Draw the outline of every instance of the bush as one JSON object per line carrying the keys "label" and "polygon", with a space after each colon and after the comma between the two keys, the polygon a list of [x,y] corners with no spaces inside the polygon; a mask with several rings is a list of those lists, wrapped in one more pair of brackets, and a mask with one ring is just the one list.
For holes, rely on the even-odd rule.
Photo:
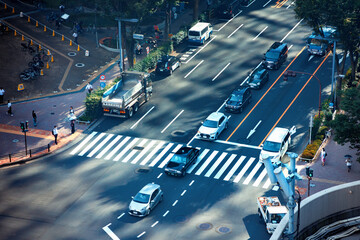
{"label": "bush", "polygon": [[183,40],[187,38],[187,33],[186,29],[182,30],[181,30],[176,34],[172,37],[172,42],[173,40],[174,45],[179,45]]}
{"label": "bush", "polygon": [[318,140],[313,141],[313,143],[308,145],[307,146],[305,150],[303,152],[301,156],[302,158],[306,158],[310,159],[314,158],[314,157],[322,142],[320,139],[316,139]]}

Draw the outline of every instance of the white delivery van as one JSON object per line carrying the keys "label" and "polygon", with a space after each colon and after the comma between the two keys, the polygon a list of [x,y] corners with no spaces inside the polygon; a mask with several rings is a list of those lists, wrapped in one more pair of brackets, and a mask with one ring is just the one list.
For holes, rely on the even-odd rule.
{"label": "white delivery van", "polygon": [[204,44],[205,41],[210,38],[213,31],[212,25],[210,23],[200,22],[196,24],[191,28],[190,29],[188,33],[188,39],[189,43],[195,43]]}

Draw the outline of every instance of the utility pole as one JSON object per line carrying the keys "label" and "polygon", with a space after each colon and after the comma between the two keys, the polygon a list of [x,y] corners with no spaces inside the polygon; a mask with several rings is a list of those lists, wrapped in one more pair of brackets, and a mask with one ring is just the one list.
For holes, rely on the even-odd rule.
{"label": "utility pole", "polygon": [[25,152],[27,156],[27,138],[26,133],[28,130],[28,121],[24,121],[26,122],[20,122],[20,127],[23,133],[24,133],[25,141]]}

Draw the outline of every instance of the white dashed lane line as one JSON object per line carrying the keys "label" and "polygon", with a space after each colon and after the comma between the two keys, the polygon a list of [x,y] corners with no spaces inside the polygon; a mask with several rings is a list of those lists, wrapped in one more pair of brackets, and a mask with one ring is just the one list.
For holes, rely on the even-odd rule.
{"label": "white dashed lane line", "polygon": [[167,210],[163,215],[164,218],[169,212],[169,210]]}
{"label": "white dashed lane line", "polygon": [[155,223],[151,225],[152,228],[156,226],[159,222],[160,221],[156,221]]}
{"label": "white dashed lane line", "polygon": [[186,192],[187,190],[184,190],[181,195],[182,197]]}
{"label": "white dashed lane line", "polygon": [[125,215],[125,213],[122,213],[121,215],[116,218],[119,219]]}
{"label": "white dashed lane line", "polygon": [[139,238],[143,236],[146,232],[145,231],[143,232],[136,237]]}

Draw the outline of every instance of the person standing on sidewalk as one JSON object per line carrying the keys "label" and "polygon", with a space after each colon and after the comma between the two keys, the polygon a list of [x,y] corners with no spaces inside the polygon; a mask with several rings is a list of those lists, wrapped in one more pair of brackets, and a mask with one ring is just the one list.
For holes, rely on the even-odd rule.
{"label": "person standing on sidewalk", "polygon": [[37,116],[34,110],[32,110],[32,114],[34,126],[35,128],[37,125]]}
{"label": "person standing on sidewalk", "polygon": [[89,83],[88,82],[85,89],[88,91],[88,94],[92,94],[91,93],[93,89],[92,85]]}
{"label": "person standing on sidewalk", "polygon": [[75,120],[71,120],[71,134],[74,134],[75,132]]}
{"label": "person standing on sidewalk", "polygon": [[3,103],[4,99],[5,89],[4,91],[3,87],[0,87],[0,103]]}
{"label": "person standing on sidewalk", "polygon": [[58,131],[56,126],[57,125],[55,125],[52,131],[53,136],[54,136],[55,142],[56,146],[57,144]]}
{"label": "person standing on sidewalk", "polygon": [[77,39],[78,41],[78,34],[79,33],[75,32],[73,34],[74,39],[74,43],[78,44]]}
{"label": "person standing on sidewalk", "polygon": [[352,162],[350,158],[348,158],[344,161],[346,162],[347,169],[348,167],[348,172],[352,171],[351,170]]}
{"label": "person standing on sidewalk", "polygon": [[320,156],[322,163],[323,167],[325,165],[325,161],[327,154],[325,150],[325,148],[322,148]]}
{"label": "person standing on sidewalk", "polygon": [[7,103],[8,109],[7,114],[11,116],[13,116],[12,107],[12,105],[9,99],[8,101],[8,105]]}

